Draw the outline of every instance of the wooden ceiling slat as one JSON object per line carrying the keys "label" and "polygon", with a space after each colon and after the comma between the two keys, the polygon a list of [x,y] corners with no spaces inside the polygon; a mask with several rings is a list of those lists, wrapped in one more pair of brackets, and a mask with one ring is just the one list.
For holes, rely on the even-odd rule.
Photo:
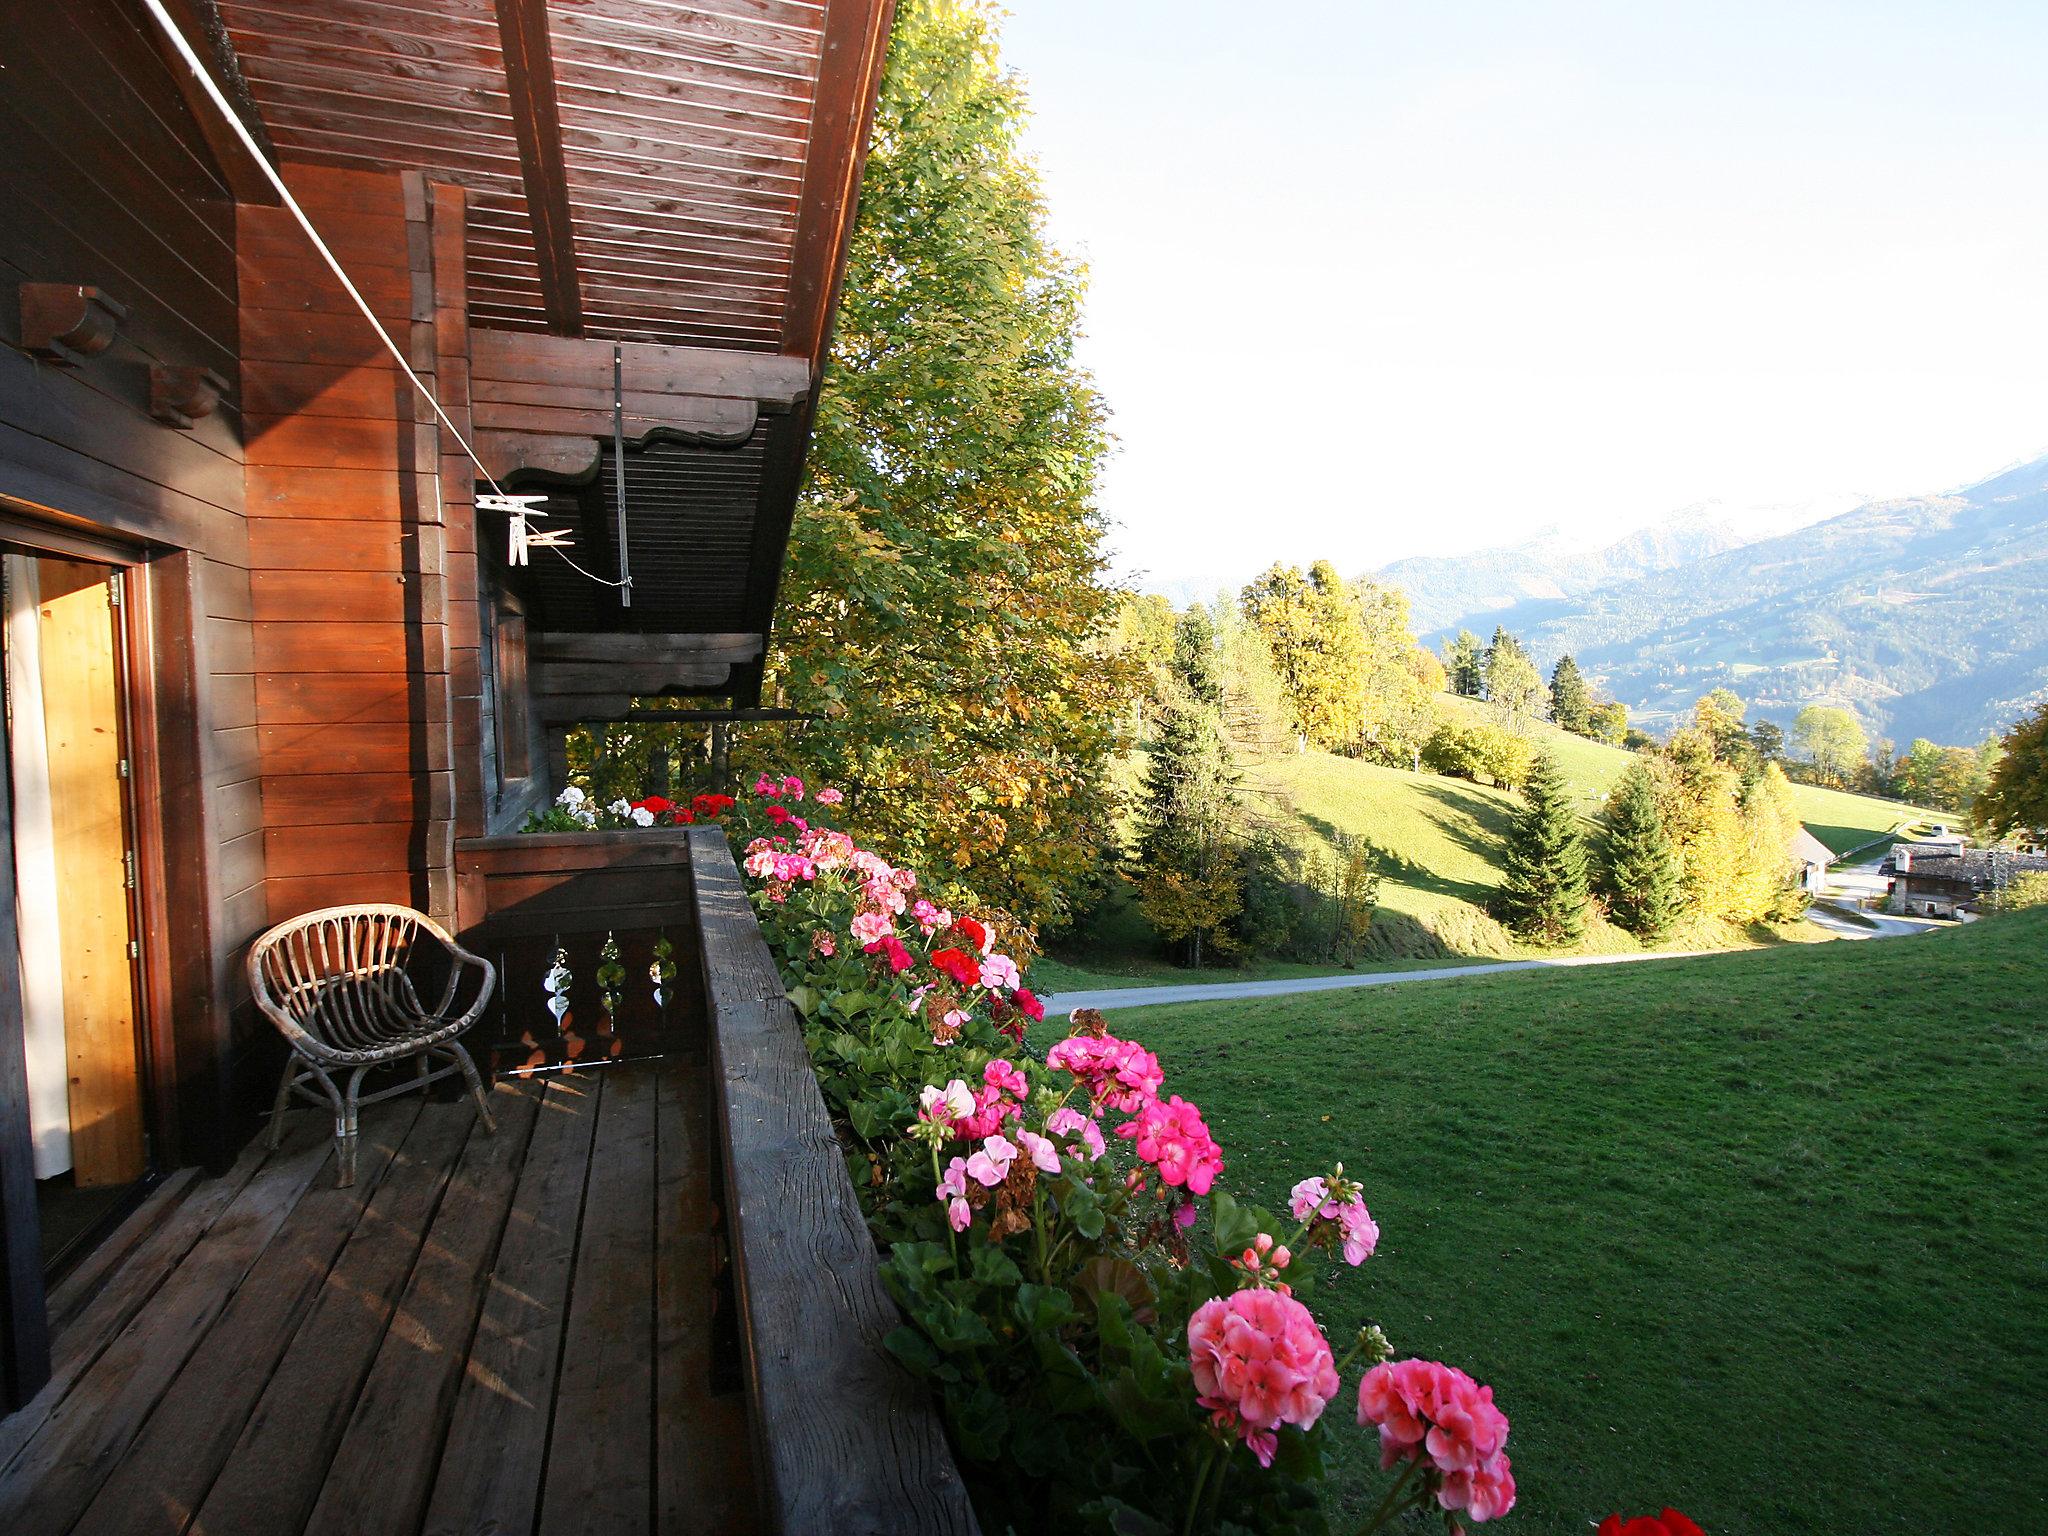
{"label": "wooden ceiling slat", "polygon": [[684,0],[632,0],[629,17],[619,0],[552,0],[553,9],[561,16],[581,24],[606,24],[621,17],[635,24],[739,43],[774,52],[808,52],[815,56],[817,37],[821,29],[821,12],[815,7],[775,7],[753,12]]}
{"label": "wooden ceiling slat", "polygon": [[558,95],[567,107],[573,105],[572,119],[593,124],[623,124],[633,127],[658,125],[682,131],[699,129],[784,146],[797,158],[802,159],[809,119],[808,113],[747,111],[704,104],[681,95],[636,92],[615,83],[594,84],[566,78],[558,82]]}
{"label": "wooden ceiling slat", "polygon": [[595,47],[623,50],[640,55],[661,70],[674,60],[711,65],[740,78],[767,77],[800,81],[807,96],[817,77],[818,40],[815,34],[805,39],[793,33],[788,45],[767,48],[758,42],[736,36],[722,24],[716,35],[705,24],[679,28],[673,18],[653,21],[615,9],[553,6],[557,35],[582,39]]}
{"label": "wooden ceiling slat", "polygon": [[280,105],[311,97],[335,97],[363,106],[376,102],[388,106],[437,107],[456,112],[483,111],[510,121],[509,99],[500,76],[494,87],[478,84],[450,84],[440,80],[402,76],[381,68],[357,68],[338,62],[311,64],[270,54],[254,53],[241,56],[243,72],[253,85],[262,83],[266,115]]}

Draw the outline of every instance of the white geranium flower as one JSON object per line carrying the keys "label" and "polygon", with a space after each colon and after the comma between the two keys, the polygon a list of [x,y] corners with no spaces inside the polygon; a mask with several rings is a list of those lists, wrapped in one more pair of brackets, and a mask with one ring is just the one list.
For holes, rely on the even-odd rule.
{"label": "white geranium flower", "polygon": [[574,810],[582,806],[586,798],[585,792],[574,786],[569,786],[563,790],[557,798],[556,804]]}
{"label": "white geranium flower", "polygon": [[608,809],[613,816],[623,818],[629,816],[631,809],[630,803],[621,798],[612,803]]}
{"label": "white geranium flower", "polygon": [[639,807],[631,809],[631,818],[638,827],[648,827],[654,825],[655,817],[653,813],[644,807]]}

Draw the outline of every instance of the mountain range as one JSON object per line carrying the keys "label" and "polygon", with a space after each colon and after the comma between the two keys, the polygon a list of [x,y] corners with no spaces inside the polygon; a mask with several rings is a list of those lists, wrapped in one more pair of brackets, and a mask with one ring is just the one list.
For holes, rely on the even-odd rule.
{"label": "mountain range", "polygon": [[1799,527],[1800,508],[1784,509],[1789,528],[1759,539],[1703,506],[1596,550],[1573,549],[1554,536],[1466,556],[1398,561],[1373,575],[1408,592],[1418,634],[1432,646],[1462,626],[1486,638],[1498,624],[1521,636],[1545,668],[1569,651],[1600,687],[1650,727],[1671,723],[1712,687],[1727,685],[1751,704],[1751,713],[1787,722],[1808,702],[1848,706],[1874,732],[1903,743],[1915,736],[1965,744],[2002,731],[2048,691],[2048,455],[1947,494],[1870,501]]}

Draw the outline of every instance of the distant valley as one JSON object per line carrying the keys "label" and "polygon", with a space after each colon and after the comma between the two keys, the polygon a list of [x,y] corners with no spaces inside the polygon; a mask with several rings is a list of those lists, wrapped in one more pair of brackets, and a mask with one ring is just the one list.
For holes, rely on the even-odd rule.
{"label": "distant valley", "polygon": [[1875,501],[1776,536],[1756,539],[1696,508],[1600,550],[1572,550],[1553,539],[1460,557],[1401,560],[1372,575],[1409,593],[1417,634],[1432,645],[1462,626],[1486,638],[1498,623],[1523,636],[1544,666],[1571,651],[1602,688],[1651,726],[1670,721],[1704,692],[1724,684],[1751,702],[1752,712],[1786,721],[1814,701],[1850,707],[1874,730],[1902,744],[1916,735],[1961,744],[2003,731],[2030,703],[2048,693],[2048,455],[1951,494]]}

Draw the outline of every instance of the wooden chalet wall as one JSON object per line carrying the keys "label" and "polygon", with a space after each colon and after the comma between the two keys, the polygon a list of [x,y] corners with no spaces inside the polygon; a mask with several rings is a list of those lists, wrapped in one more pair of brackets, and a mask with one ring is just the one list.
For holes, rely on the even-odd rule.
{"label": "wooden chalet wall", "polygon": [[[477,756],[479,678],[471,467],[283,209],[245,209],[240,243],[256,701],[270,917],[276,921],[325,904],[385,900],[417,906],[448,922],[454,917],[453,841],[457,830],[482,832],[480,771],[455,772],[457,748]],[[462,289],[462,194],[428,186],[416,174],[291,166],[294,193],[415,367],[466,430],[468,341]]]}
{"label": "wooden chalet wall", "polygon": [[[249,1016],[239,957],[266,919],[239,391],[237,211],[232,192],[139,10],[113,0],[67,0],[61,4],[7,4],[0,39],[0,373],[0,508],[37,523],[110,537],[127,547],[132,589],[152,621],[154,731],[163,804],[176,844],[151,856],[145,881],[161,915],[151,1011],[159,1050],[176,1062],[173,1144],[184,1157],[216,1157],[220,1065],[231,1010]],[[71,368],[19,351],[22,282],[95,286],[130,310],[111,348]],[[232,385],[219,409],[181,429],[150,417],[150,365],[212,368]]]}

